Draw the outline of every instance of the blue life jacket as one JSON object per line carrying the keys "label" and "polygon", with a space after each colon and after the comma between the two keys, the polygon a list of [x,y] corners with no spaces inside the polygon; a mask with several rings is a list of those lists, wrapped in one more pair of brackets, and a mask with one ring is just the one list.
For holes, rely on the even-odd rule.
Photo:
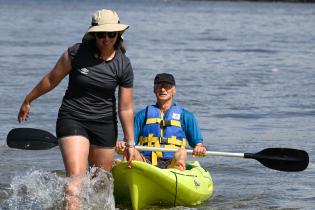
{"label": "blue life jacket", "polygon": [[[162,118],[159,108],[155,105],[147,106],[146,117],[146,121],[139,139],[140,145],[152,147],[178,148],[186,148],[186,137],[184,132],[182,129],[180,121],[181,114],[183,109],[179,106],[173,105],[165,114],[164,118]],[[163,158],[168,159],[173,158],[174,154],[173,152],[156,152],[144,151],[143,154],[145,156],[151,156],[153,166],[157,164],[157,158]]]}

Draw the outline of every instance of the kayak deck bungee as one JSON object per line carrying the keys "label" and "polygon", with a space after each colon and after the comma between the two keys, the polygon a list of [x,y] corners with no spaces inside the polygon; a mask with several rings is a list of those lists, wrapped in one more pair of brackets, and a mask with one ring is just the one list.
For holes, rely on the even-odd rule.
{"label": "kayak deck bungee", "polygon": [[211,197],[213,190],[213,183],[209,172],[201,167],[198,161],[187,162],[185,171],[181,171],[177,169],[162,169],[143,162],[136,161],[132,161],[132,168],[128,168],[128,162],[122,162],[113,167],[112,173],[114,178],[114,190],[115,200],[121,203],[131,202],[133,210],[140,210],[146,207],[157,205],[162,206],[191,206],[199,204]]}

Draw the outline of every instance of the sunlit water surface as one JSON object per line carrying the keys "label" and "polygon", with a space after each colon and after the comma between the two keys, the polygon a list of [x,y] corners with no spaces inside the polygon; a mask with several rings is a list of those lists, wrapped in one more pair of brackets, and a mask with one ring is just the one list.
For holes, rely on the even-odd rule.
{"label": "sunlit water surface", "polygon": [[[24,151],[7,148],[5,140],[10,129],[17,127],[27,127],[40,128],[54,133],[56,116],[67,84],[67,78],[54,90],[33,103],[29,121],[19,125],[16,118],[19,107],[25,95],[55,63],[59,56],[72,44],[80,41],[89,24],[92,12],[101,8],[112,8],[117,10],[123,23],[128,23],[130,27],[125,35],[127,54],[133,65],[135,76],[134,96],[135,112],[153,102],[152,82],[156,73],[169,72],[175,74],[177,85],[176,102],[194,112],[200,123],[205,143],[212,151],[241,152],[256,152],[269,147],[286,147],[306,150],[310,155],[310,164],[307,170],[299,173],[289,173],[270,170],[254,160],[220,157],[210,157],[199,159],[204,167],[211,172],[215,185],[213,197],[199,206],[191,207],[166,207],[173,210],[205,209],[314,209],[315,203],[314,155],[315,123],[315,62],[315,4],[268,3],[213,1],[160,1],[156,0],[106,1],[54,1],[50,0],[10,1],[2,0],[0,10],[0,147],[0,209],[62,209],[63,187],[67,181],[59,149],[55,148],[43,151]],[[95,179],[90,179],[91,171],[85,177],[85,184],[81,196],[84,209],[125,209],[131,207],[115,204],[112,194],[112,177],[106,173]],[[102,179],[105,186],[102,191],[96,189]],[[155,207],[151,209],[162,209],[165,207]]]}

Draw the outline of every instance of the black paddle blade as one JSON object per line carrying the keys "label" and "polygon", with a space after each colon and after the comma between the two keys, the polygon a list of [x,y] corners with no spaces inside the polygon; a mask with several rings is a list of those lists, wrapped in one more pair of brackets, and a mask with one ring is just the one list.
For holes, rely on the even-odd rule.
{"label": "black paddle blade", "polygon": [[7,136],[7,145],[12,148],[28,150],[46,150],[54,147],[58,145],[58,141],[56,137],[52,134],[46,131],[38,129],[30,128],[15,128],[10,131]]}
{"label": "black paddle blade", "polygon": [[296,172],[305,170],[307,168],[309,161],[309,157],[307,152],[302,150],[293,149],[287,148],[269,148],[261,151],[255,154],[250,153],[246,153],[244,154],[244,158],[248,158],[255,159],[267,167],[276,170],[290,172]]}

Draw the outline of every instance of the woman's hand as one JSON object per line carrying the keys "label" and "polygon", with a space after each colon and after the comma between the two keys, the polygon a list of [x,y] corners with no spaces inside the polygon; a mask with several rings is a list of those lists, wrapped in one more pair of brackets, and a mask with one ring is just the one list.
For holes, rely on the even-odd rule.
{"label": "woman's hand", "polygon": [[29,113],[31,106],[31,104],[26,100],[24,100],[23,104],[21,106],[20,111],[19,109],[18,120],[19,122],[26,121],[29,117]]}
{"label": "woman's hand", "polygon": [[193,151],[193,156],[204,156],[206,152],[206,147],[205,147],[200,143],[196,145]]}
{"label": "woman's hand", "polygon": [[116,152],[123,155],[123,160],[127,160],[128,162],[128,167],[131,168],[131,161],[134,160],[135,160],[136,154],[136,150],[135,145],[129,145],[125,143],[127,142],[120,140],[119,139],[116,143],[116,149],[115,147]]}
{"label": "woman's hand", "polygon": [[134,145],[132,146],[126,146],[125,148],[124,155],[126,158],[128,162],[128,168],[131,168],[131,164],[132,160],[135,160],[136,153],[136,149]]}

